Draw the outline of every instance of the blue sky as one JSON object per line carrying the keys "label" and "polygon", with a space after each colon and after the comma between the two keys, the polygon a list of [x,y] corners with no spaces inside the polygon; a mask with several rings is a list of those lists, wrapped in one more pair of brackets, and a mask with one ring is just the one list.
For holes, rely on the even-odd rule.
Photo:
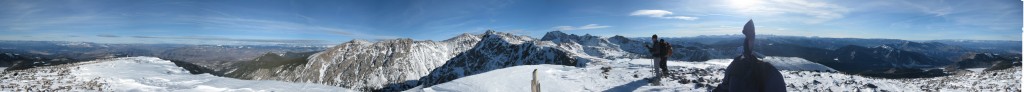
{"label": "blue sky", "polygon": [[442,40],[464,33],[481,33],[488,29],[539,37],[548,31],[561,30],[568,33],[607,36],[621,35],[629,37],[639,37],[654,34],[673,37],[738,34],[741,26],[749,19],[754,19],[759,34],[855,38],[882,38],[916,40],[954,39],[995,40],[1021,40],[1022,20],[1022,2],[1014,0],[839,0],[818,1],[806,0],[357,0],[247,0],[231,1],[209,0],[126,0],[122,1],[92,0],[1,0],[0,6],[0,40],[25,40],[78,41],[112,43],[176,43],[209,44],[286,43],[340,43],[355,39],[378,39],[411,38],[419,40]]}

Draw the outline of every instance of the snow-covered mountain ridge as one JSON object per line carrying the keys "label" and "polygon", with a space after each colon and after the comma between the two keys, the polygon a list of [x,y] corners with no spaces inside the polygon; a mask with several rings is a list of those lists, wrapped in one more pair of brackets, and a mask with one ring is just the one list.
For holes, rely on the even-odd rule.
{"label": "snow-covered mountain ridge", "polygon": [[480,39],[479,35],[464,34],[442,41],[414,41],[411,39],[406,39],[384,40],[375,42],[371,42],[363,40],[355,40],[335,46],[324,51],[311,55],[308,59],[307,63],[295,67],[285,68],[272,68],[259,70],[259,75],[253,75],[252,79],[261,80],[276,80],[294,82],[314,83],[358,89],[366,91],[380,89],[384,87],[388,84],[401,83],[412,80],[417,80],[456,55],[473,47]]}

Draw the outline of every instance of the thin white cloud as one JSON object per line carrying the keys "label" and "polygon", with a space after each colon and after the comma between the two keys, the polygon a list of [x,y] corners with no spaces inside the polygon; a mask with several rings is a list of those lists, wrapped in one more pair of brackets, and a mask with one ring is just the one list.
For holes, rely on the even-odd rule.
{"label": "thin white cloud", "polygon": [[565,31],[572,30],[581,30],[594,29],[607,28],[612,26],[601,25],[595,24],[590,24],[586,25],[577,27],[569,26],[557,26],[552,28],[552,29],[557,30],[561,30]]}
{"label": "thin white cloud", "polygon": [[700,19],[696,17],[684,16],[669,16],[667,15],[671,15],[674,13],[664,10],[638,10],[631,13],[630,16],[642,16],[658,18],[669,19],[676,19],[689,20],[693,20]]}

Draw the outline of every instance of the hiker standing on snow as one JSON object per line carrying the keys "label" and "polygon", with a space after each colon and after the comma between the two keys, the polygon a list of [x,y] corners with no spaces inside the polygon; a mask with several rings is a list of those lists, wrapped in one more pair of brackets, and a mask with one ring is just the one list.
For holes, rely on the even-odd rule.
{"label": "hiker standing on snow", "polygon": [[662,77],[668,73],[667,66],[667,57],[671,55],[671,51],[672,49],[670,44],[666,42],[662,39],[657,39],[657,35],[653,35],[651,40],[652,44],[651,46],[645,45],[645,46],[649,51],[652,55],[652,59],[654,60],[653,66],[655,66],[654,70],[659,78]]}
{"label": "hiker standing on snow", "polygon": [[745,36],[743,51],[742,55],[735,57],[733,61],[727,66],[724,77],[721,84],[720,84],[712,91],[717,92],[784,92],[786,91],[784,79],[777,69],[769,63],[761,61],[754,55],[752,49],[754,39],[755,41],[754,26],[752,20],[749,20],[745,25],[742,32]]}
{"label": "hiker standing on snow", "polygon": [[672,50],[672,46],[663,39],[659,39],[659,44],[661,44],[661,49],[660,49],[663,55],[659,56],[660,57],[660,61],[657,62],[659,67],[660,69],[661,67],[661,72],[662,76],[660,77],[664,77],[668,75],[667,62],[668,57],[669,57],[673,54]]}

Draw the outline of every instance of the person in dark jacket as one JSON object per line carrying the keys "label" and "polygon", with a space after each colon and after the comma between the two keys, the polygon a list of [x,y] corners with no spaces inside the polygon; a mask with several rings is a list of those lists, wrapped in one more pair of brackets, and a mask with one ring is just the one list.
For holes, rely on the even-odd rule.
{"label": "person in dark jacket", "polygon": [[[664,51],[663,53],[662,47],[663,47],[657,36],[658,35],[653,35],[651,39],[651,45],[644,45],[648,50],[651,54],[653,60],[652,62],[652,66],[654,66],[654,70],[655,72],[659,72],[661,71],[659,67],[660,67],[660,63],[658,62],[662,61],[661,58],[662,60],[661,56],[664,56]],[[659,76],[660,76],[661,73],[655,73]]]}
{"label": "person in dark jacket", "polygon": [[717,86],[713,91],[716,92],[784,92],[786,91],[784,79],[777,69],[769,63],[761,61],[754,55],[752,49],[754,39],[755,41],[754,26],[752,20],[749,20],[743,28],[743,33],[745,37],[742,55],[735,57],[726,69],[724,78],[722,79],[722,83]]}
{"label": "person in dark jacket", "polygon": [[[658,40],[657,35],[653,35],[652,38],[652,45],[649,46],[645,45],[646,49],[647,47],[650,53],[651,52],[653,61],[652,65],[656,67],[654,69],[657,79],[659,79],[665,77],[668,75],[667,62],[668,57],[671,56],[672,52],[672,48],[670,44],[664,41],[664,39],[659,39]],[[661,84],[659,83],[655,82],[655,85]],[[660,80],[656,80],[654,81],[659,81]]]}
{"label": "person in dark jacket", "polygon": [[661,53],[663,55],[658,56],[660,59],[661,60],[657,62],[658,64],[658,68],[660,68],[662,76],[659,77],[666,77],[664,76],[668,75],[667,62],[668,56],[669,58],[672,54],[672,48],[670,44],[664,41],[664,39],[660,39],[659,41]]}

